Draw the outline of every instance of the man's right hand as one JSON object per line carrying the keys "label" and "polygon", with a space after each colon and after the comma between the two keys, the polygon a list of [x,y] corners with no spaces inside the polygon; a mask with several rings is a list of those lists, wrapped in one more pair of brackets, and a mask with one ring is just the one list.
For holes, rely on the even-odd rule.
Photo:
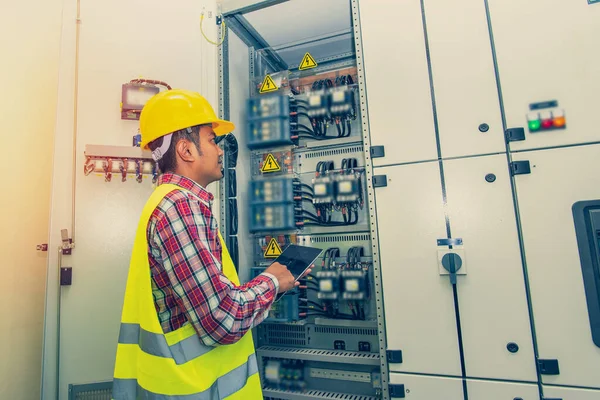
{"label": "man's right hand", "polygon": [[272,274],[278,280],[279,286],[278,292],[281,293],[285,292],[293,288],[300,283],[294,281],[294,277],[293,276],[286,266],[278,262],[273,262],[264,272]]}

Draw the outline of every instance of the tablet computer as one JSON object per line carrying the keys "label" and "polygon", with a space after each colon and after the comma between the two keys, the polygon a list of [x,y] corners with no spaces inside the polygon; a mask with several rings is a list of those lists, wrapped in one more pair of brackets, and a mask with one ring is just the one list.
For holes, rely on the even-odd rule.
{"label": "tablet computer", "polygon": [[[293,276],[296,282],[321,254],[323,250],[317,248],[290,244],[274,261],[286,266]],[[279,293],[276,300],[277,300],[284,294]]]}

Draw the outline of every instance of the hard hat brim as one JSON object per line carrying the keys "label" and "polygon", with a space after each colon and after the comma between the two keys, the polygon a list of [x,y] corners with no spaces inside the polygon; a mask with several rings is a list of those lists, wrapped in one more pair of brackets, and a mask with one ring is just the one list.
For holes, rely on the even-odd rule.
{"label": "hard hat brim", "polygon": [[232,122],[224,120],[219,119],[217,120],[212,122],[213,126],[213,130],[217,136],[221,136],[227,134],[231,132],[235,129],[235,126]]}

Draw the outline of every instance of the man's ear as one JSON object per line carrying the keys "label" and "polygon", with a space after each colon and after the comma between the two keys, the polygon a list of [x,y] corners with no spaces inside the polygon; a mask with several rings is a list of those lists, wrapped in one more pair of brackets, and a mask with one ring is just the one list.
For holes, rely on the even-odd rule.
{"label": "man's ear", "polygon": [[182,139],[177,142],[176,148],[176,152],[178,156],[182,161],[187,162],[193,162],[195,159],[194,154],[191,147],[195,145],[192,142],[186,139]]}

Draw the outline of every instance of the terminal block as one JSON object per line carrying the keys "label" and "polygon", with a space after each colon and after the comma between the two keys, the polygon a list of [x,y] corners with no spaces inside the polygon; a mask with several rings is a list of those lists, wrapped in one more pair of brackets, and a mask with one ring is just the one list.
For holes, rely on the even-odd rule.
{"label": "terminal block", "polygon": [[305,389],[306,385],[304,378],[304,361],[300,360],[291,360],[267,359],[264,363],[264,378],[271,386],[282,389],[292,390],[296,390],[300,391]]}

